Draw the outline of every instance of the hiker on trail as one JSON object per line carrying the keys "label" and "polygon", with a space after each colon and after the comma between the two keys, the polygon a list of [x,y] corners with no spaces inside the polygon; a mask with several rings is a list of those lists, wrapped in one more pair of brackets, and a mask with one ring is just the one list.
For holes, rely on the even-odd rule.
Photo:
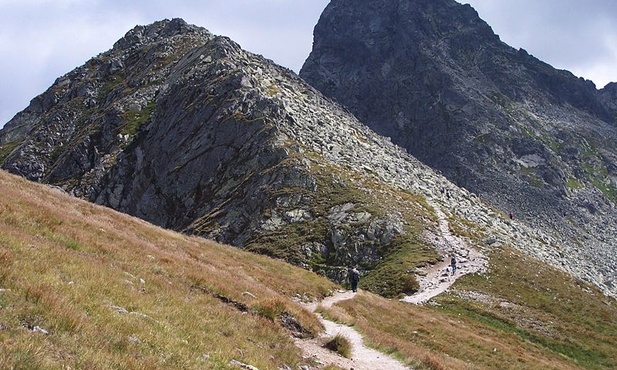
{"label": "hiker on trail", "polygon": [[354,267],[349,270],[349,281],[353,292],[357,292],[357,288],[360,276],[360,274],[358,270]]}
{"label": "hiker on trail", "polygon": [[456,271],[456,265],[457,261],[456,260],[455,255],[452,255],[450,265],[451,267],[452,275],[454,275]]}

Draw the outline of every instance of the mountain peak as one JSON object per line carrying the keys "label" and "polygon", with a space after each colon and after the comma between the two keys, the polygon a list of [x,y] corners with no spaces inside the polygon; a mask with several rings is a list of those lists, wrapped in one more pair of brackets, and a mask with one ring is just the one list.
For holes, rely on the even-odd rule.
{"label": "mountain peak", "polygon": [[[343,104],[358,118],[378,133],[388,137],[424,163],[439,171],[456,184],[478,195],[497,209],[514,214],[533,227],[548,230],[559,230],[555,234],[558,243],[577,263],[592,254],[594,261],[611,260],[612,240],[617,239],[617,234],[604,235],[605,223],[615,225],[617,197],[617,126],[617,99],[612,85],[598,92],[593,83],[576,77],[570,72],[556,69],[521,50],[517,50],[503,43],[470,5],[462,5],[453,0],[372,1],[332,0],[315,27],[313,48],[300,73],[304,79],[327,96]],[[611,270],[610,263],[599,262],[604,273]],[[591,239],[581,248],[578,241]],[[573,222],[563,222],[564,214]]]}
{"label": "mountain peak", "polygon": [[139,25],[127,32],[125,36],[114,44],[114,48],[119,48],[121,49],[146,43],[154,42],[154,41],[179,35],[198,34],[205,36],[212,36],[212,34],[204,28],[189,24],[181,18],[174,18],[170,20],[161,20],[145,26]]}

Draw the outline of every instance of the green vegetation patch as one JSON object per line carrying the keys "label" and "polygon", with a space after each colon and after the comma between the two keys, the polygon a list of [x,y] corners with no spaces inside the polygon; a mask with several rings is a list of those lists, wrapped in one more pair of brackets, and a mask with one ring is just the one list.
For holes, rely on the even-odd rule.
{"label": "green vegetation patch", "polygon": [[380,264],[367,275],[361,279],[359,286],[362,288],[385,297],[396,297],[402,294],[412,294],[419,290],[419,283],[416,278],[414,273],[415,269],[418,265],[427,261],[436,262],[437,257],[437,253],[434,249],[427,247],[417,236],[417,232],[406,236],[400,236],[394,243],[396,246],[394,250],[384,258]]}
{"label": "green vegetation patch", "polygon": [[581,166],[585,174],[586,179],[606,197],[614,203],[617,202],[617,188],[610,183],[607,179],[609,174],[606,166],[600,165],[595,165],[588,163],[586,163]]}
{"label": "green vegetation patch", "polygon": [[501,107],[506,113],[511,114],[515,111],[515,107],[514,105],[508,97],[503,94],[499,92],[495,92],[489,96],[489,99],[495,104]]}
{"label": "green vegetation patch", "polygon": [[123,122],[119,129],[119,133],[123,135],[127,135],[131,137],[135,135],[141,126],[150,119],[152,115],[156,108],[156,102],[152,101],[147,104],[145,108],[144,108],[139,111],[132,111],[124,113],[123,118]]}
{"label": "green vegetation patch", "polygon": [[[310,175],[316,180],[316,191],[298,187],[288,187],[272,190],[270,194],[271,199],[292,198],[302,198],[301,205],[295,204],[286,208],[278,208],[279,213],[289,211],[302,207],[310,212],[312,218],[298,222],[287,223],[279,230],[268,232],[262,232],[247,244],[247,249],[277,258],[282,258],[295,264],[304,263],[313,266],[325,263],[333,263],[332,259],[318,254],[307,257],[300,247],[305,244],[318,243],[325,244],[331,229],[330,223],[327,218],[332,207],[350,203],[354,205],[353,212],[369,212],[372,218],[384,217],[386,211],[367,192],[363,190],[348,177],[343,177],[340,170],[332,168],[332,170]],[[282,166],[293,165],[288,163],[283,163]]]}
{"label": "green vegetation patch", "polygon": [[[310,219],[292,223],[284,223],[280,229],[275,231],[263,231],[248,244],[247,248],[252,251],[283,259],[292,263],[305,265],[318,272],[323,265],[345,267],[339,259],[341,255],[358,253],[354,249],[374,249],[383,257],[377,265],[370,261],[359,261],[360,268],[371,272],[361,280],[361,288],[389,297],[416,291],[419,286],[412,271],[421,263],[435,260],[437,256],[435,250],[426,246],[419,236],[423,229],[421,217],[434,218],[425,199],[418,195],[387,188],[366,176],[332,166],[323,168],[310,176],[315,179],[316,191],[302,188],[286,188],[276,189],[271,192],[272,199],[297,198],[301,199],[301,205],[295,204],[287,208],[276,209],[280,213],[301,207],[310,213]],[[374,240],[357,241],[337,248],[349,248],[349,252],[339,250],[335,251],[330,240],[332,231],[336,228],[341,229],[350,236],[365,229],[370,221],[357,224],[351,223],[336,225],[328,218],[333,207],[347,204],[354,205],[350,213],[367,213],[371,215],[369,220],[388,219],[388,209],[403,210],[404,233],[393,238],[392,242],[387,244]],[[318,251],[307,255],[306,246],[319,245],[329,248],[325,256]]]}
{"label": "green vegetation patch", "polygon": [[583,368],[600,369],[612,368],[616,365],[617,349],[613,344],[617,338],[617,302],[613,299],[608,298],[596,289],[534,259],[523,255],[517,251],[505,248],[496,250],[490,256],[491,266],[487,276],[467,276],[457,281],[456,290],[478,292],[489,298],[474,300],[462,299],[454,293],[442,296],[436,299],[446,312],[469,318],[507,334],[511,334],[568,358]]}
{"label": "green vegetation patch", "polygon": [[582,184],[578,179],[571,177],[570,176],[567,180],[566,184],[568,188],[573,190],[582,188]]}
{"label": "green vegetation patch", "polygon": [[2,144],[0,147],[0,162],[3,162],[18,146],[22,143],[20,142],[9,142]]}
{"label": "green vegetation patch", "polygon": [[97,97],[97,101],[105,101],[106,97],[119,87],[123,86],[126,81],[125,77],[123,72],[119,72],[104,83],[104,85],[99,89]]}

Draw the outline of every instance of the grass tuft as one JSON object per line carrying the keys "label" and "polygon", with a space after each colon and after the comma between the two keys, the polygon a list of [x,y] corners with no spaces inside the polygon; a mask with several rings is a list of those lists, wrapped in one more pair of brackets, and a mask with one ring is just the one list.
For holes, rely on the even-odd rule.
{"label": "grass tuft", "polygon": [[352,350],[351,342],[345,337],[339,334],[328,341],[324,346],[326,348],[337,353],[342,356],[346,358],[351,358],[351,348]]}

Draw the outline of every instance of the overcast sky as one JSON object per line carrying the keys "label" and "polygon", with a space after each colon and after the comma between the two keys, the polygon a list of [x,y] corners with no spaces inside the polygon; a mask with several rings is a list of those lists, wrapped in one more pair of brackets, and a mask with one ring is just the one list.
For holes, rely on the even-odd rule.
{"label": "overcast sky", "polygon": [[[213,33],[229,36],[247,50],[258,53],[298,72],[312,45],[312,30],[329,0],[25,0],[0,0],[0,122],[0,127],[18,112],[26,107],[31,99],[48,88],[56,78],[83,64],[90,58],[111,48],[115,42],[136,25],[143,25],[167,18],[181,17],[190,23],[205,27]],[[570,70],[574,74],[594,81],[599,89],[611,81],[617,81],[617,0],[458,0],[462,3],[470,3],[501,38],[505,42],[517,48],[522,47],[533,55],[557,68]]]}

